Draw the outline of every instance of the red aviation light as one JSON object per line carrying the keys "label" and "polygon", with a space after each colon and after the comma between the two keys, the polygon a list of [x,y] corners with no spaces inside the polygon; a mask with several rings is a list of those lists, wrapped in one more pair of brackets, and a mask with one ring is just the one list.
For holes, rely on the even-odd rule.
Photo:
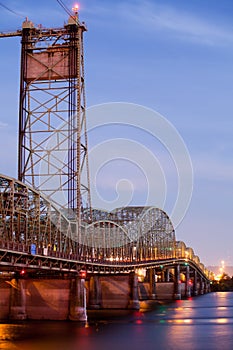
{"label": "red aviation light", "polygon": [[23,268],[20,272],[20,275],[23,276],[26,274],[26,270],[24,269]]}
{"label": "red aviation light", "polygon": [[81,279],[85,279],[86,277],[86,271],[82,270],[79,272],[79,276]]}

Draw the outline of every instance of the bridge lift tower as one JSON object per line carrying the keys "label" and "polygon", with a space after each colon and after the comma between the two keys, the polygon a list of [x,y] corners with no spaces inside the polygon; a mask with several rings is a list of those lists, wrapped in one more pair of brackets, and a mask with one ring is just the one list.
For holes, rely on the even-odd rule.
{"label": "bridge lift tower", "polygon": [[84,22],[80,23],[77,9],[73,9],[74,13],[63,28],[37,28],[27,19],[23,22],[22,30],[11,33],[0,33],[0,37],[21,36],[21,66],[20,89],[19,118],[18,165],[18,179],[25,183],[42,192],[66,214],[71,218],[81,222],[83,212],[91,212],[91,203],[90,194],[86,121],[86,112],[84,66],[83,34],[87,29]]}

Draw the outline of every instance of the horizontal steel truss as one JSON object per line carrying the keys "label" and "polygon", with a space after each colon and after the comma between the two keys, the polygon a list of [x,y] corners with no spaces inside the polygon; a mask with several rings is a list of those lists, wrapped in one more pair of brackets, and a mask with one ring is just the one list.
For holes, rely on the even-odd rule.
{"label": "horizontal steel truss", "polygon": [[188,264],[192,270],[196,270],[199,276],[208,282],[211,276],[205,274],[203,270],[193,261],[189,259],[180,258],[174,259],[161,259],[156,261],[136,262],[135,263],[115,262],[102,263],[98,261],[84,261],[86,259],[74,260],[72,256],[67,257],[57,252],[54,252],[53,256],[35,255],[25,252],[21,252],[5,249],[0,246],[0,270],[11,271],[20,271],[21,269],[25,269],[29,272],[35,273],[39,271],[45,274],[58,273],[78,274],[79,272],[84,270],[88,273],[111,274],[136,272],[135,271],[140,268],[149,269],[154,268],[161,271],[161,265],[164,268],[173,268],[179,264],[181,268],[181,272],[186,270]]}
{"label": "horizontal steel truss", "polygon": [[[77,266],[82,263],[100,266],[125,266],[129,269],[146,264],[151,260],[155,264],[162,259],[190,258],[207,276],[208,272],[190,247],[188,249],[183,242],[176,242],[174,230],[166,213],[159,209],[153,207],[145,208],[135,207],[119,209],[115,213],[103,214],[102,219],[89,224],[83,222],[81,233],[77,231],[76,221],[70,220],[63,215],[59,210],[40,193],[19,181],[6,176],[0,175],[0,245],[2,249],[12,251],[12,256],[18,253],[23,255],[31,252],[32,244],[36,250],[36,255],[42,256],[43,264],[51,260],[58,258],[68,261],[69,267],[71,259]],[[99,219],[98,213],[94,210],[94,219]],[[7,263],[12,264],[9,258]],[[50,256],[45,258],[44,254]]]}
{"label": "horizontal steel truss", "polygon": [[[173,228],[167,216],[157,208],[151,208],[141,212],[137,219],[129,226],[120,225],[116,222],[108,220],[96,221],[90,224],[83,222],[81,228],[81,233],[77,229],[77,222],[69,219],[63,214],[50,202],[42,195],[19,181],[13,179],[5,176],[0,176],[0,240],[7,242],[20,243],[25,246],[36,245],[36,249],[41,249],[45,248],[54,250],[64,254],[74,253],[79,257],[85,257],[89,259],[129,261],[141,261],[149,259],[169,258],[175,256],[175,236]],[[136,235],[135,227],[138,227],[138,234]]]}

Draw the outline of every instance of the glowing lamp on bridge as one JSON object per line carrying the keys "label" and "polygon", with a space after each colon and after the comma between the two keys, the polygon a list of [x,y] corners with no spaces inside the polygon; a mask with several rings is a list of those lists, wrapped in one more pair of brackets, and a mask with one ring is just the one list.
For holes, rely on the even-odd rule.
{"label": "glowing lamp on bridge", "polygon": [[86,277],[86,271],[82,270],[80,271],[79,272],[79,276],[81,279],[85,279]]}
{"label": "glowing lamp on bridge", "polygon": [[145,277],[146,277],[146,269],[140,268],[136,270],[136,273],[138,277],[139,282],[143,282]]}

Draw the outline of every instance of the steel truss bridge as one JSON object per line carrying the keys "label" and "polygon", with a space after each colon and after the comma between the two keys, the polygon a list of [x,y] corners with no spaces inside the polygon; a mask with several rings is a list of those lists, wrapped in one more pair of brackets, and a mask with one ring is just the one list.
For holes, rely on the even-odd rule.
{"label": "steel truss bridge", "polygon": [[58,208],[38,191],[15,179],[0,174],[0,270],[19,271],[24,268],[31,272],[49,274],[58,272],[63,273],[76,274],[83,270],[92,273],[128,273],[140,268],[174,267],[178,265],[188,265],[194,269],[207,280],[211,279],[212,275],[200,261],[199,257],[195,255],[193,249],[187,247],[182,241],[176,241],[174,228],[167,214],[160,209],[153,207],[129,207],[117,209],[110,213],[93,209],[92,214],[93,222],[89,221],[90,215],[89,211],[82,213],[82,222],[80,231],[76,221],[69,217],[70,213]]}
{"label": "steel truss bridge", "polygon": [[25,268],[33,273],[54,274],[58,272],[76,274],[84,269],[91,273],[129,273],[141,268],[150,269],[162,266],[173,267],[187,264],[207,280],[211,279],[211,274],[204,266],[191,248],[186,247],[184,242],[176,241],[175,232],[171,221],[164,211],[155,207],[130,207],[118,208],[111,212],[93,209],[91,205],[86,122],[86,110],[84,64],[83,34],[87,29],[84,22],[79,22],[78,13],[74,13],[63,28],[36,28],[31,21],[25,20],[20,31],[9,33],[0,33],[0,38],[15,36],[21,36],[21,71],[20,88],[18,180],[0,174],[0,270],[15,271]]}

